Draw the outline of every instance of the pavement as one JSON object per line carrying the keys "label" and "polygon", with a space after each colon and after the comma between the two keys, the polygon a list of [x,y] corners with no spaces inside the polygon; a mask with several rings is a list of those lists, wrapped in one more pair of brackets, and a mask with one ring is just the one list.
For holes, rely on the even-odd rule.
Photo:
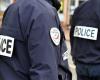
{"label": "pavement", "polygon": [[69,52],[68,59],[69,66],[70,70],[72,73],[72,80],[77,80],[76,69],[75,71],[76,68],[74,64],[73,63],[72,58],[70,52],[70,42],[68,41],[66,41],[67,46],[69,51],[67,52]]}
{"label": "pavement", "polygon": [[1,27],[1,22],[2,18],[0,15],[0,25]]}
{"label": "pavement", "polygon": [[64,31],[66,39],[66,43],[68,50],[69,54],[68,57],[68,61],[70,69],[70,70],[72,73],[72,80],[77,80],[76,70],[74,69],[76,69],[75,65],[74,65],[72,60],[71,53],[70,40],[69,36],[70,34],[70,29],[68,28],[64,28]]}

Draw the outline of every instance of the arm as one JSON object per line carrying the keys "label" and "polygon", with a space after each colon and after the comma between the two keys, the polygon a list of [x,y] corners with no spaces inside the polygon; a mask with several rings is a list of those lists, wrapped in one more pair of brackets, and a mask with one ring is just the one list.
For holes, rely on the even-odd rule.
{"label": "arm", "polygon": [[30,33],[28,39],[28,47],[31,63],[30,72],[30,76],[31,80],[58,80],[57,62],[55,54],[56,53],[54,47],[54,46],[51,41],[49,33],[50,29],[51,26],[52,28],[52,20],[49,16],[48,18],[48,14],[42,14],[38,16],[31,27]]}
{"label": "arm", "polygon": [[73,46],[74,36],[73,37],[74,33],[74,27],[75,29],[77,19],[76,19],[78,14],[80,11],[81,10],[79,6],[78,8],[76,8],[74,13],[71,18],[70,22],[71,26],[70,33],[70,40],[71,48],[72,50]]}
{"label": "arm", "polygon": [[73,15],[70,21],[71,26],[70,33],[70,40],[71,48],[73,45],[73,38],[74,40],[73,36],[75,24],[75,20],[74,15]]}

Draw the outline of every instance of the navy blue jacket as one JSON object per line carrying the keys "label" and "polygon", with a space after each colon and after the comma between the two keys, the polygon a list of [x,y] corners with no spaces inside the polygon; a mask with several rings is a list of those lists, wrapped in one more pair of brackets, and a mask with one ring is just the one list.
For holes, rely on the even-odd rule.
{"label": "navy blue jacket", "polygon": [[[68,64],[64,68],[63,66],[66,61],[67,64],[67,60],[63,60],[63,53],[65,53],[67,49],[66,48],[64,36],[64,34],[60,26],[59,18],[58,18],[56,9],[49,4],[49,3],[44,0],[23,0],[18,3],[17,2],[10,6],[6,11],[4,15],[2,23],[2,27],[0,31],[1,37],[1,42],[0,46],[3,48],[0,48],[2,53],[4,51],[10,52],[11,45],[10,47],[11,40],[7,39],[8,40],[2,38],[5,36],[5,38],[8,36],[14,38],[14,46],[12,56],[9,57],[0,55],[0,76],[2,79],[3,80],[58,80],[59,70],[59,68],[63,71],[64,75],[64,79],[66,78],[66,80],[67,80],[66,74],[67,76],[68,66],[67,68]],[[50,30],[53,28],[59,29],[61,37],[59,45],[55,45],[52,39],[51,40]],[[6,44],[7,42],[7,47],[6,47],[2,44]]]}
{"label": "navy blue jacket", "polygon": [[[100,0],[90,0],[86,2],[79,6],[75,11],[73,17],[72,15],[71,24],[70,38],[71,40],[70,39],[71,43],[71,52],[73,59],[75,62],[79,62],[87,64],[89,63],[90,64],[97,64],[99,63],[100,65],[100,36],[99,38],[100,34]],[[75,36],[77,32],[78,32],[77,37]],[[77,26],[81,26],[79,30],[79,27],[75,27]],[[95,36],[93,35],[96,33],[98,33]],[[92,38],[93,38],[96,37],[93,41]],[[74,29],[77,28],[77,31]],[[94,32],[95,30],[96,32]],[[87,38],[84,38],[85,37]]]}

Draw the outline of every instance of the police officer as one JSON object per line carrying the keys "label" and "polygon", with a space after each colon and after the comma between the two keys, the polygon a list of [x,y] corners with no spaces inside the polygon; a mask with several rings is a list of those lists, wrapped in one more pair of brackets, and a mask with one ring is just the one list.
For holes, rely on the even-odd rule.
{"label": "police officer", "polygon": [[77,76],[78,80],[100,80],[100,36],[99,38],[100,34],[100,30],[99,32],[100,28],[100,0],[88,0],[88,1],[79,6],[75,11],[73,17],[72,15],[71,24],[70,38],[71,44],[71,53],[74,61],[76,65]]}
{"label": "police officer", "polygon": [[59,0],[21,0],[17,2],[8,7],[9,8],[5,11],[2,23],[2,27],[0,31],[0,79],[3,80],[68,80],[70,73],[68,68],[67,57],[67,50],[66,48],[64,34],[60,26],[59,17],[58,19],[57,12],[58,8],[59,10],[60,4],[58,1]]}

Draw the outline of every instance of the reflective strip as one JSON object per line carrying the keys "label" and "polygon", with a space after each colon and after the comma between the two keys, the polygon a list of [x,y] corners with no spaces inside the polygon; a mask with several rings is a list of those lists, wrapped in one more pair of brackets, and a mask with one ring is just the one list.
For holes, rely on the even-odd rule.
{"label": "reflective strip", "polygon": [[69,53],[68,50],[67,51],[63,53],[62,58],[63,56],[63,61],[67,60],[68,58]]}

